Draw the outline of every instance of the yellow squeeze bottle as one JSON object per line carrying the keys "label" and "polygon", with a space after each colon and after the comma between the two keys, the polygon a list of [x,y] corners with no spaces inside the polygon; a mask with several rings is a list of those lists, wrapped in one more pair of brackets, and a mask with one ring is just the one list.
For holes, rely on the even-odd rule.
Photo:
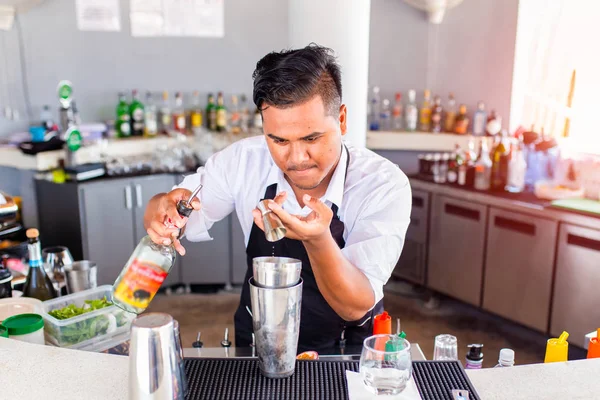
{"label": "yellow squeeze bottle", "polygon": [[547,344],[545,356],[544,363],[568,361],[568,344],[567,339],[569,335],[566,331],[563,331],[559,338],[554,338],[548,339]]}

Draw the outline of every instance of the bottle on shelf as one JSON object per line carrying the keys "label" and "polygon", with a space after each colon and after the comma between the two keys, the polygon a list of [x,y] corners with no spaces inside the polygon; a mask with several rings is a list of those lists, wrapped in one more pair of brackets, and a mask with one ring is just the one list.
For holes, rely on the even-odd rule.
{"label": "bottle on shelf", "polygon": [[500,350],[499,355],[498,363],[494,368],[510,367],[514,366],[515,359],[515,355],[514,350],[508,348],[504,348]]}
{"label": "bottle on shelf", "polygon": [[440,173],[441,167],[442,157],[440,153],[437,153],[433,155],[432,171],[433,179],[435,183],[441,183],[441,178]]}
{"label": "bottle on shelf", "polygon": [[241,131],[246,134],[249,130],[250,120],[250,112],[248,107],[247,98],[245,94],[240,95],[240,107],[241,111],[240,118],[240,125]]}
{"label": "bottle on shelf", "polygon": [[227,111],[224,105],[224,100],[223,93],[219,92],[217,97],[216,118],[216,130],[220,132],[225,132],[227,129]]}
{"label": "bottle on shelf", "polygon": [[447,182],[451,184],[456,184],[458,179],[458,157],[460,149],[459,144],[455,145],[455,150],[451,154],[448,162],[447,175]]}
{"label": "bottle on shelf", "polygon": [[167,91],[163,91],[162,98],[162,102],[160,110],[160,131],[167,135],[172,128],[172,119],[171,110],[168,93]]}
{"label": "bottle on shelf", "polygon": [[380,130],[385,131],[390,131],[392,126],[391,125],[391,115],[390,102],[388,99],[384,99],[382,103],[382,106],[380,116]]}
{"label": "bottle on shelf", "polygon": [[372,97],[370,101],[369,110],[369,130],[375,131],[380,129],[380,108],[381,104],[379,92],[380,92],[380,88],[376,85],[373,89],[373,93]]}
{"label": "bottle on shelf", "polygon": [[445,108],[444,131],[447,132],[453,132],[455,124],[456,116],[456,102],[453,93],[450,93],[449,96],[446,109]]}
{"label": "bottle on shelf", "polygon": [[488,117],[487,116],[486,129],[486,135],[489,136],[494,136],[500,133],[502,126],[501,124],[502,120],[500,116],[498,115],[494,109],[492,109]]}
{"label": "bottle on shelf", "polygon": [[448,166],[450,158],[450,154],[448,153],[443,153],[441,157],[441,159],[439,169],[439,174],[438,183],[442,183],[443,184],[447,182],[447,177],[449,168]]}
{"label": "bottle on shelf", "polygon": [[491,178],[490,189],[494,191],[504,191],[507,181],[506,172],[506,159],[508,155],[508,151],[506,147],[504,135],[506,131],[504,131],[501,137],[498,137],[491,156],[492,160]]}
{"label": "bottle on shelf", "polygon": [[418,122],[418,108],[416,102],[416,94],[415,90],[408,90],[408,102],[406,106],[405,112],[405,116],[406,130],[410,132],[413,132],[417,130]]}
{"label": "bottle on shelf", "polygon": [[[127,311],[138,314],[144,311],[150,303],[171,269],[176,259],[176,252],[172,243],[169,245],[155,244],[149,236],[145,236],[139,243],[113,285],[112,296],[114,304]],[[189,217],[193,210],[191,202],[203,186],[199,185],[191,194],[188,200],[180,200],[177,206],[178,213],[183,217]]]}
{"label": "bottle on shelf", "polygon": [[395,93],[395,100],[392,112],[392,122],[393,130],[400,131],[404,129],[403,106],[402,101],[402,97],[400,92]]}
{"label": "bottle on shelf", "polygon": [[151,92],[147,90],[145,100],[144,125],[144,136],[149,137],[155,137],[158,133],[158,121],[157,108],[154,102],[153,96]]}
{"label": "bottle on shelf", "polygon": [[127,103],[125,93],[121,92],[119,94],[119,102],[116,108],[116,119],[115,126],[117,137],[122,138],[131,136],[131,131],[129,111],[129,104]]}
{"label": "bottle on shelf", "polygon": [[466,152],[461,148],[458,145],[456,150],[457,156],[457,172],[458,170],[457,179],[457,184],[460,186],[466,186],[467,182],[467,172],[468,168],[467,157]]}
{"label": "bottle on shelf", "polygon": [[442,118],[443,114],[443,110],[441,102],[441,96],[434,96],[434,104],[432,109],[431,118],[431,132],[436,133],[441,133],[443,130],[443,123]]}
{"label": "bottle on shelf", "polygon": [[58,297],[56,291],[52,282],[45,271],[42,259],[41,250],[41,244],[39,238],[39,231],[33,228],[27,230],[26,233],[28,240],[29,269],[23,292],[23,297],[32,297],[44,301]]}
{"label": "bottle on shelf", "polygon": [[241,131],[241,116],[239,108],[238,99],[237,95],[232,95],[231,100],[230,124],[230,129],[233,134],[239,134]]}
{"label": "bottle on shelf", "polygon": [[193,92],[190,114],[190,125],[191,131],[195,134],[201,133],[203,124],[202,117],[202,109],[200,105],[200,99],[198,90]]}
{"label": "bottle on shelf", "polygon": [[186,124],[185,108],[184,108],[182,95],[180,92],[176,92],[175,97],[175,104],[173,110],[172,115],[174,126],[174,130],[180,133],[185,134],[187,133]]}
{"label": "bottle on shelf", "polygon": [[482,138],[480,147],[480,151],[479,156],[475,164],[475,168],[474,189],[481,191],[486,191],[490,189],[491,175],[492,162],[489,151],[488,146],[488,141],[486,138]]}
{"label": "bottle on shelf", "polygon": [[459,113],[456,118],[455,123],[454,129],[454,133],[459,134],[463,134],[461,135],[467,134],[469,126],[469,118],[467,114],[467,108],[465,104],[461,104],[459,108]]}
{"label": "bottle on shelf", "polygon": [[512,193],[521,193],[525,188],[525,176],[527,168],[527,165],[523,148],[523,144],[522,137],[520,137],[518,143],[511,146],[512,148],[507,167],[507,182],[505,190]]}
{"label": "bottle on shelf", "polygon": [[472,131],[474,136],[481,136],[485,135],[487,122],[487,113],[485,110],[485,105],[482,101],[478,101],[477,110],[474,112],[473,117]]}
{"label": "bottle on shelf", "polygon": [[132,136],[142,136],[144,132],[144,106],[139,99],[137,90],[134,89],[132,92],[132,101],[129,107],[129,113],[131,120],[131,132]]}
{"label": "bottle on shelf", "polygon": [[208,130],[212,131],[216,131],[217,130],[216,121],[216,105],[215,107],[214,97],[212,93],[209,93],[208,96],[206,111],[207,126]]}
{"label": "bottle on shelf", "polygon": [[263,128],[262,117],[261,111],[260,111],[258,107],[255,110],[253,120],[253,130],[254,130],[256,134],[262,133]]}
{"label": "bottle on shelf", "polygon": [[422,105],[420,110],[419,117],[419,129],[424,132],[429,132],[431,129],[431,115],[432,113],[430,97],[431,93],[428,89],[424,89],[424,97]]}

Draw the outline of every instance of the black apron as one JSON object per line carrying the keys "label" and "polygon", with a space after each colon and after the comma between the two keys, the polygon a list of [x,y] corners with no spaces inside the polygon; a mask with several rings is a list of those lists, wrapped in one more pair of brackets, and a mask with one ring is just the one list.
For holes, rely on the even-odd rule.
{"label": "black apron", "polygon": [[[373,317],[383,311],[383,300],[379,301],[374,308],[357,321],[345,321],[332,309],[319,291],[310,263],[308,255],[302,241],[285,238],[273,243],[266,240],[264,232],[253,223],[247,248],[247,270],[242,289],[240,304],[234,316],[235,332],[235,347],[250,347],[253,330],[252,318],[248,310],[251,310],[250,290],[248,281],[252,276],[252,261],[254,257],[271,256],[274,248],[275,255],[294,258],[302,261],[301,277],[303,281],[300,330],[299,335],[298,352],[313,350],[317,351],[332,349],[337,345],[344,331],[345,345],[362,345],[365,338],[372,335],[373,323]],[[331,234],[340,248],[344,248],[345,242],[343,238],[344,226],[338,215],[338,208],[334,203],[331,208],[333,212],[333,216],[330,226]],[[265,190],[264,199],[274,199],[277,192],[277,184],[272,184]],[[349,160],[349,151],[343,146],[347,153],[346,174],[348,170]]]}

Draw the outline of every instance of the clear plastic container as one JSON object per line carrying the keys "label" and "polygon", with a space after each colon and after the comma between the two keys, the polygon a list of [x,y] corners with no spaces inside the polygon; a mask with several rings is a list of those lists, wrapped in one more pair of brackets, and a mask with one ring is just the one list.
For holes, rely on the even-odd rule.
{"label": "clear plastic container", "polygon": [[87,290],[43,302],[43,316],[45,324],[45,335],[46,343],[61,347],[74,348],[80,348],[111,339],[125,333],[129,333],[131,323],[136,316],[114,305],[80,315],[69,319],[59,320],[48,314],[51,311],[65,307],[72,304],[82,308],[85,300],[96,300],[105,297],[112,302],[112,285],[104,285],[97,288]]}
{"label": "clear plastic container", "polygon": [[130,336],[130,331],[122,332],[115,335],[106,335],[106,339],[101,339],[90,342],[84,342],[66,348],[73,350],[77,350],[110,354],[123,355],[127,356],[129,354]]}

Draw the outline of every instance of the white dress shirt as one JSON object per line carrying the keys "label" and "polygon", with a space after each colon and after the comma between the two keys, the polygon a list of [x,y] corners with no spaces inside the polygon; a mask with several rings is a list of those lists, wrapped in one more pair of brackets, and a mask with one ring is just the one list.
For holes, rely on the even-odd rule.
{"label": "white dress shirt", "polygon": [[[395,164],[369,150],[346,144],[349,151],[350,160],[346,176],[347,154],[344,150],[322,201],[330,207],[332,203],[338,206],[338,215],[345,227],[343,235],[346,245],[341,251],[347,259],[364,273],[371,283],[375,297],[375,304],[383,298],[383,286],[388,280],[400,256],[409,223],[412,197],[408,178]],[[179,186],[192,191],[200,182],[204,185],[199,195],[202,205],[201,212],[193,212],[187,224],[185,235],[189,241],[211,240],[208,231],[214,223],[225,218],[235,210],[240,222],[247,245],[253,223],[252,211],[263,197],[268,186],[277,182],[277,192],[286,191],[288,195],[283,207],[289,214],[306,215],[312,211],[307,207],[301,208],[290,185],[271,157],[263,135],[238,141],[210,157],[204,167],[199,168],[197,173],[187,176]]]}

